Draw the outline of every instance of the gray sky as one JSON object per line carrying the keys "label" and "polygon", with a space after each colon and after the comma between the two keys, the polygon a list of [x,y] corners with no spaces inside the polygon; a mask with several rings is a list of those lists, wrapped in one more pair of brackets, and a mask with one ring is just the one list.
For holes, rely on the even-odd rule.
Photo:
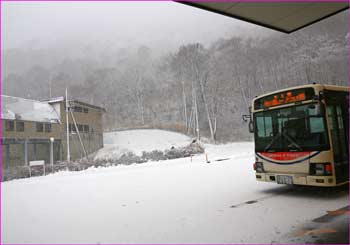
{"label": "gray sky", "polygon": [[229,37],[235,35],[249,35],[262,28],[237,20],[173,2],[2,2],[2,25],[3,49],[23,47],[45,48],[68,43],[88,43],[123,46],[133,44],[137,45],[144,44],[152,46],[167,43],[172,46],[193,42],[201,42],[207,44],[221,37]]}

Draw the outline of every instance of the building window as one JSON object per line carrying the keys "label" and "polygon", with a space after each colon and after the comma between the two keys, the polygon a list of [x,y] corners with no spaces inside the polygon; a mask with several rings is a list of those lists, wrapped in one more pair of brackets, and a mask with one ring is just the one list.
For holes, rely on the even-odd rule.
{"label": "building window", "polygon": [[43,132],[44,130],[44,124],[42,123],[36,123],[36,131],[39,132]]}
{"label": "building window", "polygon": [[[77,126],[79,133],[89,133],[89,125],[77,124]],[[76,128],[75,124],[71,123],[69,125],[69,131],[72,133],[76,133],[77,131],[76,132]]]}
{"label": "building window", "polygon": [[84,130],[84,129],[83,125],[79,124],[78,123],[78,128],[79,132],[83,132]]}
{"label": "building window", "polygon": [[5,125],[6,131],[14,131],[14,121],[5,121]]}
{"label": "building window", "polygon": [[44,129],[45,127],[45,132],[51,132],[52,130],[51,124],[49,123],[45,123],[44,127],[45,125]]}
{"label": "building window", "polygon": [[75,133],[76,131],[75,125],[71,123],[69,125],[69,130],[71,133]]}
{"label": "building window", "polygon": [[19,132],[24,132],[24,122],[18,121],[16,123],[16,131]]}
{"label": "building window", "polygon": [[82,106],[72,106],[71,105],[70,110],[73,112],[88,113],[89,109],[88,111],[88,108],[80,107]]}
{"label": "building window", "polygon": [[83,108],[79,106],[73,106],[72,108],[71,106],[71,111],[76,112],[83,112]]}

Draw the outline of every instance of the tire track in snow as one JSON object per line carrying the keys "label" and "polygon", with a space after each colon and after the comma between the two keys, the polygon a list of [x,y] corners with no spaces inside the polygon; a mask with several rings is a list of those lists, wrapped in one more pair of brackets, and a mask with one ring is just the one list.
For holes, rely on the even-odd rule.
{"label": "tire track in snow", "polygon": [[230,206],[230,208],[236,208],[241,207],[247,205],[253,204],[273,198],[279,196],[279,195],[294,191],[292,188],[288,188],[290,189],[285,189],[277,191],[276,190],[276,194],[275,194],[264,196],[263,197],[252,200],[250,200],[240,203],[233,205]]}

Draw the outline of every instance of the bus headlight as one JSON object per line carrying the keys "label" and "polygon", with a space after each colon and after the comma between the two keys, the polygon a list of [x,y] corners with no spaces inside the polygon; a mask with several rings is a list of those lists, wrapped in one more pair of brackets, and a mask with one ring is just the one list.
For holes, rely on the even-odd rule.
{"label": "bus headlight", "polygon": [[264,173],[263,163],[261,162],[256,162],[255,164],[255,168],[256,172],[262,173],[263,171]]}

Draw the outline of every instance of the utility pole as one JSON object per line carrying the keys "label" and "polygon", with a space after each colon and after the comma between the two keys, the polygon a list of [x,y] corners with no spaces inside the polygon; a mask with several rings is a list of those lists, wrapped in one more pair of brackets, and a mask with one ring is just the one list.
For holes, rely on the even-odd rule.
{"label": "utility pole", "polygon": [[185,83],[183,79],[182,80],[182,85],[183,101],[183,113],[185,121],[186,130],[187,130],[189,126],[188,123],[187,115],[186,100],[185,87]]}
{"label": "utility pole", "polygon": [[70,155],[69,138],[69,122],[68,118],[69,114],[68,97],[67,87],[66,89],[66,125],[67,141],[67,161],[69,164],[70,160]]}
{"label": "utility pole", "polygon": [[53,162],[54,162],[53,149],[54,138],[52,137],[50,137],[50,157],[51,173],[55,172],[54,171],[54,169]]}
{"label": "utility pole", "polygon": [[78,135],[79,140],[81,144],[83,150],[86,158],[88,159],[88,155],[82,140],[80,134],[79,129],[76,122],[74,115],[73,115],[72,111],[70,111],[72,119],[74,123],[76,131]]}
{"label": "utility pole", "polygon": [[52,97],[52,75],[50,75],[49,86],[49,99],[53,98]]}
{"label": "utility pole", "polygon": [[200,140],[200,134],[199,125],[198,110],[197,102],[196,93],[195,94],[194,100],[195,104],[195,113],[196,125],[196,129],[198,143]]}

